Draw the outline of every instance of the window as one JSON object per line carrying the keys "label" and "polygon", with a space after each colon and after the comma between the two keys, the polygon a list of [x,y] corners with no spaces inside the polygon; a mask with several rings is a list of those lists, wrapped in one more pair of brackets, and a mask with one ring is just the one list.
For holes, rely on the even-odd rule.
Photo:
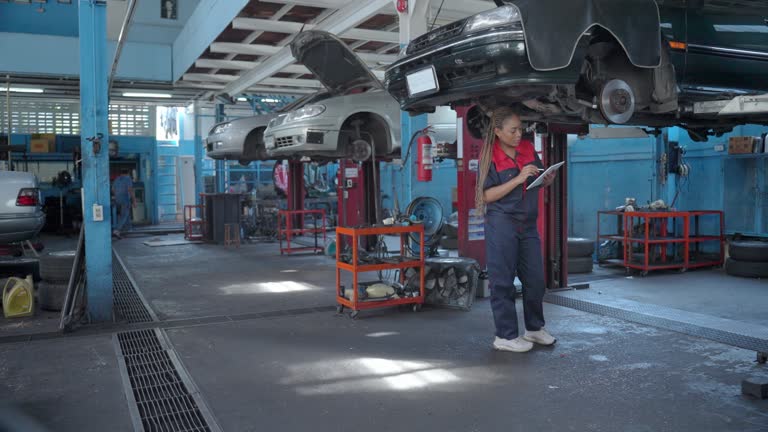
{"label": "window", "polygon": [[[49,101],[29,99],[11,99],[11,111],[12,133],[24,134],[41,133],[52,133],[62,135],[80,135],[80,104],[75,101]],[[109,134],[123,136],[154,136],[153,129],[154,107],[139,105],[110,105],[108,118]],[[4,98],[0,102],[0,131],[7,134],[8,124],[8,116]]]}

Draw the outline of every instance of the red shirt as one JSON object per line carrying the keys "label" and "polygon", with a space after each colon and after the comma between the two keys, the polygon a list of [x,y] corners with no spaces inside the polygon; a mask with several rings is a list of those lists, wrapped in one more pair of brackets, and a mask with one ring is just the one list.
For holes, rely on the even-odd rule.
{"label": "red shirt", "polygon": [[503,150],[497,137],[494,143],[493,154],[493,162],[496,167],[496,171],[500,172],[512,168],[520,169],[536,160],[535,148],[532,142],[527,140],[521,140],[516,149],[516,155],[514,159],[508,156]]}

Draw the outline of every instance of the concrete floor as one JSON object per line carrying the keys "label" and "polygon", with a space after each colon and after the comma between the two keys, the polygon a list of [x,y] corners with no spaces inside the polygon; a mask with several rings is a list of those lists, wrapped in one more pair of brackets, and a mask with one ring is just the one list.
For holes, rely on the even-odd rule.
{"label": "concrete floor", "polygon": [[666,273],[651,273],[645,277],[632,276],[615,279],[607,279],[590,282],[591,291],[598,291],[607,297],[632,300],[644,303],[664,306],[672,308],[755,324],[768,327],[768,279],[752,279],[729,276],[723,270],[698,270],[688,272],[682,275],[676,272]]}
{"label": "concrete floor", "polygon": [[[547,328],[559,338],[557,346],[520,354],[494,352],[490,347],[493,330],[488,300],[479,300],[470,312],[426,308],[420,314],[390,309],[362,313],[357,321],[325,312],[170,328],[165,331],[224,431],[278,430],[283,431],[395,431],[412,430],[475,431],[522,430],[625,431],[768,431],[768,400],[758,401],[740,395],[740,381],[751,376],[768,380],[768,368],[754,363],[754,353],[714,342],[547,304]],[[115,245],[155,312],[164,320],[280,310],[333,305],[334,263],[328,258],[311,255],[280,257],[276,244],[246,245],[237,250],[207,244],[148,248],[141,243],[148,238],[128,238]],[[131,431],[130,419],[109,333],[98,335],[0,345],[0,399],[11,400],[37,413],[53,431]],[[685,306],[685,295],[719,296],[718,272],[692,272],[593,283],[590,290],[635,296],[636,301],[658,301],[669,307]],[[731,285],[731,295],[694,303],[698,313],[716,313],[738,303],[731,316],[758,317],[751,312],[768,305],[758,292],[765,283],[723,279]]]}

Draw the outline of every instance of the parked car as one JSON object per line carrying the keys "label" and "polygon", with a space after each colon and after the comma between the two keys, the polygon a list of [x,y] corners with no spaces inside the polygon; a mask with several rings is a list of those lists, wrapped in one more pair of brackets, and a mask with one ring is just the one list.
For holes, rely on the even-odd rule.
{"label": "parked car", "polygon": [[45,215],[42,210],[39,186],[37,177],[31,173],[10,171],[0,171],[0,222],[0,244],[14,243],[33,239],[41,230],[45,222]]}
{"label": "parked car", "polygon": [[214,125],[205,140],[206,152],[207,156],[213,159],[235,160],[244,165],[252,161],[269,159],[264,147],[263,134],[269,121],[274,118],[281,112],[297,109],[305,104],[320,101],[330,96],[324,92],[317,92],[303,97],[289,104],[273,113],[243,118],[222,122]]}
{"label": "parked car", "polygon": [[659,7],[654,0],[494,0],[498,7],[433,30],[411,41],[404,56],[387,69],[384,83],[390,94],[400,102],[402,109],[414,113],[429,112],[439,105],[468,105],[476,102],[485,112],[499,105],[514,105],[523,115],[524,120],[570,123],[625,124],[664,127],[677,125],[687,129],[694,139],[705,139],[707,134],[722,134],[736,125],[745,123],[768,124],[768,114],[739,112],[726,116],[719,113],[734,96],[768,93],[768,37],[765,20],[768,15],[749,9],[710,10],[705,2],[664,2],[664,5],[679,4],[700,5],[684,7]]}
{"label": "parked car", "polygon": [[380,82],[363,62],[337,36],[321,31],[306,31],[297,35],[291,44],[292,53],[298,62],[304,64],[326,88],[330,97],[319,103],[313,102],[293,111],[281,114],[271,120],[264,134],[264,140],[268,155],[273,158],[309,157],[315,159],[328,159],[351,158],[355,160],[366,160],[372,156],[384,157],[400,151],[400,111],[398,103],[384,90]]}

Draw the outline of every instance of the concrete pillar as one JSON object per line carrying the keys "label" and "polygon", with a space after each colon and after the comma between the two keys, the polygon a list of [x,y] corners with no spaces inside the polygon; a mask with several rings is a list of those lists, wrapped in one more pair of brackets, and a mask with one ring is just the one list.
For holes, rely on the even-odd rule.
{"label": "concrete pillar", "polygon": [[112,317],[113,296],[112,291],[112,269],[110,207],[110,192],[108,146],[108,68],[106,30],[106,2],[95,0],[79,0],[79,25],[81,132],[84,219],[88,314],[93,321],[110,321]]}

